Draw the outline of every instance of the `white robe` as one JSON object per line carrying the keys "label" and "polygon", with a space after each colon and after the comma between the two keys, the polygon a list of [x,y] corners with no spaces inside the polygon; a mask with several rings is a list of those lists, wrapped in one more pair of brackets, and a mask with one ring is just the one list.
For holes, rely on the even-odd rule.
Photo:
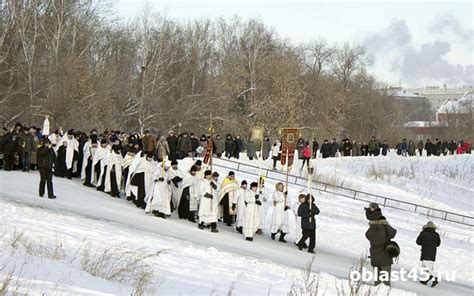
{"label": "white robe", "polygon": [[93,164],[92,162],[93,167],[92,171],[93,177],[95,174],[95,165],[100,162],[100,174],[98,178],[98,180],[96,180],[96,186],[98,187],[102,185],[102,178],[105,173],[105,167],[107,164],[108,159],[110,152],[110,148],[108,145],[105,149],[101,146],[99,146],[96,151],[95,156],[94,154]]}
{"label": "white robe", "polygon": [[285,210],[285,206],[287,206],[285,202],[285,197],[283,193],[284,192],[276,191],[273,194],[273,208],[271,228],[271,233],[277,233],[280,229],[284,233],[288,233],[288,214]]}
{"label": "white robe", "polygon": [[[199,218],[199,223],[206,223],[204,224],[212,223],[216,223],[218,219],[218,211],[219,205],[218,198],[218,194],[215,189],[211,188],[211,182],[215,184],[214,182],[206,179],[199,181],[199,195],[200,201],[198,214]],[[214,197],[211,198],[205,197],[206,193],[210,194]]]}
{"label": "white robe", "polygon": [[246,188],[244,195],[246,205],[245,207],[244,214],[243,229],[243,233],[246,238],[250,237],[251,239],[255,233],[258,229],[260,224],[259,220],[258,205],[254,202],[256,202],[255,194],[256,196],[257,192],[254,192]]}
{"label": "white robe", "polygon": [[121,188],[122,170],[122,166],[123,158],[121,154],[122,153],[116,153],[112,151],[113,152],[110,152],[108,156],[108,160],[105,162],[108,164],[107,167],[105,181],[105,192],[111,192],[111,185],[110,174],[113,166],[115,166],[116,182],[119,192]]}
{"label": "white robe", "polygon": [[243,227],[243,224],[245,212],[245,194],[248,194],[249,190],[247,189],[239,188],[236,193],[235,195],[235,199],[234,203],[236,204],[236,210],[237,214],[236,221],[236,227]]}
{"label": "white robe", "polygon": [[[169,186],[171,194],[171,196],[173,203],[173,205],[176,209],[178,206],[180,197],[179,194],[180,190],[179,189],[180,185],[179,183],[177,188],[172,182]],[[175,170],[171,168],[167,172],[169,180],[171,180],[176,177],[181,177],[179,178],[184,179],[184,175],[183,174],[179,169]]]}
{"label": "white robe", "polygon": [[[81,172],[81,180],[84,180],[86,177],[86,169],[89,157],[92,156],[92,160],[94,159],[95,153],[96,152],[98,148],[93,148],[90,140],[86,142],[83,148],[83,158]],[[91,172],[91,178],[94,178],[93,174],[94,170],[92,165],[90,168]],[[90,182],[94,182],[93,180]]]}
{"label": "white robe", "polygon": [[[132,189],[132,185],[130,184],[132,175],[140,162],[142,158],[141,157],[141,151],[136,154],[136,155],[132,157],[127,155],[124,159],[123,163],[123,167],[124,169],[128,167],[129,167],[127,178],[127,181],[125,185],[125,193],[127,197],[131,196]],[[132,159],[131,161],[130,163],[130,159]],[[135,194],[136,196],[136,191]]]}
{"label": "white robe", "polygon": [[[189,204],[189,211],[198,211],[199,195],[198,184],[200,180],[195,176],[190,175],[192,174],[187,174],[187,175],[183,180],[180,187],[179,194],[179,201],[180,201],[182,194],[183,190],[188,187],[189,187],[189,193],[190,197]],[[178,205],[179,207],[179,202]]]}
{"label": "white robe", "polygon": [[66,166],[68,170],[72,168],[73,168],[73,163],[74,151],[78,152],[79,150],[79,143],[74,137],[71,139],[68,138],[67,134],[62,137],[59,147],[60,146],[62,146],[64,142],[67,142],[66,153]]}
{"label": "white robe", "polygon": [[[144,200],[150,200],[152,193],[153,195],[154,179],[154,173],[157,168],[157,163],[154,161],[147,161],[145,157],[140,157],[137,164],[134,168],[129,178],[133,178],[134,175],[140,173],[144,173],[144,184],[145,196]],[[137,201],[138,197],[138,186],[130,185],[131,191],[134,195]]]}
{"label": "white robe", "polygon": [[[167,182],[169,181],[169,175],[166,171],[163,175],[163,170],[161,165],[155,168],[153,177],[154,181],[153,190],[151,195],[147,195],[148,198],[144,201],[147,203],[146,212],[157,211],[163,214],[167,215],[171,215],[171,208],[170,204],[171,198],[171,193],[170,188]],[[160,177],[165,179],[163,181],[159,181]]]}
{"label": "white robe", "polygon": [[268,197],[265,191],[265,188],[262,188],[261,191],[259,199],[262,205],[258,206],[259,218],[259,229],[264,230],[266,225],[266,217],[268,209]]}
{"label": "white robe", "polygon": [[292,207],[292,211],[295,217],[295,223],[296,221],[295,228],[295,232],[296,230],[295,237],[295,243],[298,243],[302,237],[301,218],[302,217],[298,216],[298,209],[301,204],[299,201],[297,201],[293,203]]}
{"label": "white robe", "polygon": [[57,152],[58,149],[61,144],[61,136],[53,133],[54,134],[49,135],[48,138],[53,146],[54,151]]}

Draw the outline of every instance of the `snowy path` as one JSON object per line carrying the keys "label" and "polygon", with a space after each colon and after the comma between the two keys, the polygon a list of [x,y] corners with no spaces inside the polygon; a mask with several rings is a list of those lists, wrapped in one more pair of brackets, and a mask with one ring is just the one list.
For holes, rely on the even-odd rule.
{"label": "snowy path", "polygon": [[[124,200],[113,199],[102,193],[84,187],[78,182],[61,179],[55,179],[56,194],[59,198],[53,201],[38,198],[36,194],[38,178],[36,173],[28,174],[16,172],[7,173],[2,171],[0,175],[0,198],[9,204],[17,204],[20,208],[24,206],[37,208],[42,208],[46,211],[54,213],[70,214],[94,220],[99,220],[118,227],[141,232],[147,236],[171,237],[181,241],[183,245],[193,245],[216,248],[218,250],[255,258],[260,262],[275,263],[299,269],[303,267],[311,258],[307,253],[300,252],[291,244],[283,244],[272,241],[267,237],[257,237],[253,243],[246,242],[243,238],[224,226],[219,225],[220,233],[216,234],[198,230],[196,225],[175,219],[161,220],[145,215],[142,210],[137,209]],[[329,219],[333,223],[337,217],[321,219],[318,235],[322,236],[322,242],[317,248],[317,253],[313,271],[318,272],[325,272],[340,278],[347,278],[349,270],[357,259],[353,252],[342,252],[337,248],[327,244],[324,233],[326,229],[321,227],[325,219]],[[454,293],[458,295],[469,295],[473,288],[472,281],[461,280],[453,283],[444,282],[435,289],[430,289],[411,282],[399,282],[394,284],[395,288],[416,292],[420,295],[446,295]],[[468,264],[463,266],[468,268],[473,266],[471,249],[467,256]],[[337,227],[348,221],[342,221]],[[338,235],[339,240],[344,236]]]}

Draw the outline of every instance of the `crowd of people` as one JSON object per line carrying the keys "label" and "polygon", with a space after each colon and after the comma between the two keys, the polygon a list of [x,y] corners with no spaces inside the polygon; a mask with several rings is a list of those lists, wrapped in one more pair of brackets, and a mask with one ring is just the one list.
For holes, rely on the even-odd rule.
{"label": "crowd of people", "polygon": [[[116,198],[125,198],[149,214],[165,220],[175,214],[178,218],[194,223],[202,230],[210,229],[213,233],[219,232],[218,227],[232,227],[248,241],[253,241],[254,236],[269,230],[271,239],[286,243],[285,237],[289,232],[289,219],[294,216],[297,228],[294,243],[299,250],[307,249],[308,253],[314,253],[316,242],[316,216],[321,212],[314,202],[313,194],[301,192],[292,205],[289,200],[288,190],[282,182],[277,183],[272,194],[269,194],[263,178],[249,182],[245,180],[238,182],[234,173],[230,170],[221,182],[221,176],[200,160],[205,154],[208,143],[213,143],[213,151],[216,157],[238,157],[244,146],[241,137],[228,135],[224,141],[218,134],[212,142],[205,136],[197,138],[192,134],[184,133],[178,136],[172,132],[166,137],[157,138],[148,131],[142,136],[135,134],[124,135],[118,131],[99,134],[96,129],[87,134],[70,130],[63,134],[59,128],[49,135],[42,135],[35,127],[24,127],[18,122],[13,129],[1,136],[0,145],[3,156],[3,167],[6,171],[18,169],[27,172],[34,168],[40,171],[39,197],[44,197],[47,188],[50,200],[55,198],[52,181],[53,175],[69,179],[80,178],[85,186],[94,188]],[[377,204],[371,203],[365,212],[370,225],[366,235],[371,245],[370,254],[372,266],[381,273],[389,271],[394,259],[387,250],[387,242],[395,237],[397,231],[389,225]],[[422,265],[432,271],[437,249],[440,243],[434,224],[429,222],[416,241],[422,248]],[[338,150],[344,156],[356,156],[353,145],[345,138],[336,150],[325,148],[334,146],[336,142],[329,143],[325,140],[321,147],[322,157],[335,157]],[[314,140],[312,150],[307,140],[299,139],[297,145],[299,156],[305,160],[316,156],[311,154],[319,150],[318,143]],[[281,153],[280,141],[275,141],[272,146],[266,136],[261,157],[265,158]],[[381,144],[373,137],[362,153],[374,154],[379,147],[384,155],[385,141]],[[255,145],[248,141],[246,148],[251,157],[257,158]],[[402,155],[410,154],[409,143],[401,142]],[[266,230],[267,212],[271,212],[270,228]],[[437,283],[437,279],[432,275],[429,279],[434,287]],[[390,286],[390,281],[376,281],[376,285],[383,282]],[[185,162],[193,162],[189,168]],[[434,149],[434,155],[440,152]]]}

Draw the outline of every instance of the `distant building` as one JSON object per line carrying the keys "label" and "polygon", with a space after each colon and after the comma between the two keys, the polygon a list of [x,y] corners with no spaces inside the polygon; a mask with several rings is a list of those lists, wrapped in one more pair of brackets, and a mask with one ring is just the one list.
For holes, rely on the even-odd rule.
{"label": "distant building", "polygon": [[448,88],[446,84],[441,87],[439,86],[427,86],[423,88],[404,89],[404,91],[412,93],[418,95],[426,97],[431,104],[433,111],[438,110],[443,103],[448,99],[457,99],[464,95],[467,92],[474,92],[474,86],[466,86],[454,88]]}
{"label": "distant building", "polygon": [[438,109],[436,113],[436,120],[439,122],[445,122],[449,123],[453,127],[458,127],[462,125],[470,124],[471,126],[474,120],[473,116],[474,104],[474,92],[467,92],[463,95],[455,99],[446,99]]}

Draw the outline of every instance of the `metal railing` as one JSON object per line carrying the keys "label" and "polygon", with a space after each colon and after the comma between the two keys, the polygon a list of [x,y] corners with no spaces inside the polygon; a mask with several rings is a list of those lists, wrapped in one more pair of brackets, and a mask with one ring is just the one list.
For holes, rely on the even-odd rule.
{"label": "metal railing", "polygon": [[[414,203],[403,201],[388,197],[375,194],[346,187],[314,180],[310,186],[313,190],[317,190],[325,193],[337,195],[355,200],[367,202],[375,202],[384,207],[413,212],[429,217],[473,227],[474,225],[474,217],[451,212]],[[212,165],[236,171],[256,175],[258,174],[258,167],[250,164],[247,164],[231,160],[214,158]],[[286,182],[286,172],[271,170],[266,168],[262,168],[260,174],[271,180]],[[306,188],[308,182],[307,178],[291,174],[288,177],[288,182],[293,185]]]}

